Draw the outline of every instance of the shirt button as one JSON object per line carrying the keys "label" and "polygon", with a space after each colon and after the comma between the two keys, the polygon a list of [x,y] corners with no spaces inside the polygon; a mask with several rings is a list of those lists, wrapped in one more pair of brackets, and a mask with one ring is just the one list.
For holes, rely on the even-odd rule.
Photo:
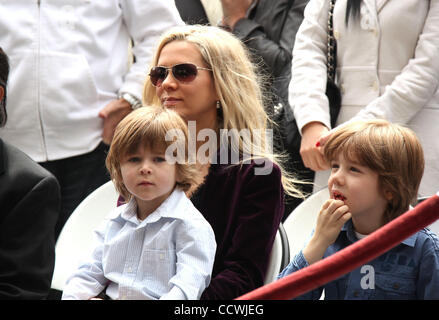
{"label": "shirt button", "polygon": [[400,288],[400,284],[398,283],[394,283],[393,285],[393,289],[398,290]]}
{"label": "shirt button", "polygon": [[358,297],[359,296],[359,292],[358,291],[354,291],[353,295],[354,297]]}
{"label": "shirt button", "polygon": [[375,92],[376,91],[378,90],[378,85],[377,81],[374,81],[371,86]]}
{"label": "shirt button", "polygon": [[340,84],[340,85],[339,89],[340,87],[340,92],[343,94],[345,94],[345,88],[344,84]]}

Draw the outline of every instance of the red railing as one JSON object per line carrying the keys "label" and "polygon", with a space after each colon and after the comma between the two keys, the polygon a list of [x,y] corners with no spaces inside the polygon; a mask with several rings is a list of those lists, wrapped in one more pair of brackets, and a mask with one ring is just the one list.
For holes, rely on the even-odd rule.
{"label": "red railing", "polygon": [[408,211],[369,235],[340,251],[324,259],[274,282],[266,285],[237,298],[237,300],[276,300],[291,299],[321,286],[351,271],[367,262],[372,260],[394,247],[413,234],[439,219],[439,193],[422,202],[413,209]]}

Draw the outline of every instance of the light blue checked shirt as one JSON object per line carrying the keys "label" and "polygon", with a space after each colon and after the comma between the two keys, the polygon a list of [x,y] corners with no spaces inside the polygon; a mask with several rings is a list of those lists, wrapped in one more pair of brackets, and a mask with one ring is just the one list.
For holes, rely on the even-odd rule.
{"label": "light blue checked shirt", "polygon": [[64,289],[62,299],[89,299],[96,296],[107,286],[106,293],[111,299],[198,299],[210,282],[216,248],[215,235],[210,225],[183,192],[176,189],[158,208],[143,221],[139,221],[136,214],[137,206],[134,200],[117,208],[106,222],[96,230],[98,242],[89,261],[80,265],[79,269],[69,278]]}

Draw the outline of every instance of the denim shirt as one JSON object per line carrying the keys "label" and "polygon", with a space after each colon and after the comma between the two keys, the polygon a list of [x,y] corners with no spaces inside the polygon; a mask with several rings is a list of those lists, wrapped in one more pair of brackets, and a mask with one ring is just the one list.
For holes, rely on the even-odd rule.
{"label": "denim shirt", "polygon": [[[378,300],[387,299],[439,299],[439,238],[426,227],[403,241],[398,245],[380,256],[358,268],[319,288],[297,297],[297,299],[319,299],[324,290],[325,300],[344,299],[352,299],[363,300],[374,299]],[[357,241],[351,219],[343,227],[336,241],[325,251],[324,258],[337,252]],[[280,278],[307,266],[309,266],[301,250],[277,278]]]}

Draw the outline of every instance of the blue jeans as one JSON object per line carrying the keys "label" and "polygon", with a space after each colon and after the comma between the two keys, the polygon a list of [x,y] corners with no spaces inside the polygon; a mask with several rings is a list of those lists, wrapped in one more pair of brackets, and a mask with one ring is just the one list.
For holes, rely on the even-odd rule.
{"label": "blue jeans", "polygon": [[84,198],[97,188],[106,182],[110,179],[109,175],[105,166],[105,161],[108,150],[108,146],[101,142],[96,149],[89,153],[69,158],[39,163],[45,168],[53,174],[57,178],[61,188],[61,211],[55,229],[55,239],[56,241],[64,225],[74,210]]}

